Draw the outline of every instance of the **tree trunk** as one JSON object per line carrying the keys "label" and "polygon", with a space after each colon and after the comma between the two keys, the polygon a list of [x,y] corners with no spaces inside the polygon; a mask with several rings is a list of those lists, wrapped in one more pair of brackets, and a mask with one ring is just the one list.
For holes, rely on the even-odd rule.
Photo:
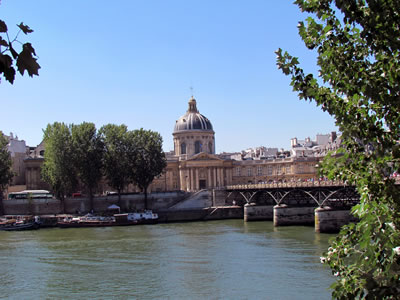
{"label": "tree trunk", "polygon": [[148,209],[147,196],[147,187],[145,187],[144,190],[145,199],[144,200],[144,207],[146,211]]}
{"label": "tree trunk", "polygon": [[63,194],[60,198],[62,210],[62,214],[63,212],[65,215],[66,211],[66,204],[65,197]]}
{"label": "tree trunk", "polygon": [[4,215],[4,211],[3,198],[3,189],[0,189],[0,215]]}
{"label": "tree trunk", "polygon": [[92,187],[89,187],[89,196],[90,208],[90,212],[93,212],[94,210],[94,203],[93,196]]}
{"label": "tree trunk", "polygon": [[118,205],[120,208],[121,210],[121,190],[119,187],[118,192]]}

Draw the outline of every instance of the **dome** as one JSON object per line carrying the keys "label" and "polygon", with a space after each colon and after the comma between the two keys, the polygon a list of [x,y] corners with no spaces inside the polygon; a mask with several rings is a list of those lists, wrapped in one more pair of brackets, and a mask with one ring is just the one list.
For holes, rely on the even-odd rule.
{"label": "dome", "polygon": [[213,132],[213,128],[211,122],[206,117],[199,113],[196,106],[196,100],[192,97],[189,101],[189,107],[185,115],[184,115],[177,120],[175,125],[174,132],[175,133],[183,131],[209,131]]}

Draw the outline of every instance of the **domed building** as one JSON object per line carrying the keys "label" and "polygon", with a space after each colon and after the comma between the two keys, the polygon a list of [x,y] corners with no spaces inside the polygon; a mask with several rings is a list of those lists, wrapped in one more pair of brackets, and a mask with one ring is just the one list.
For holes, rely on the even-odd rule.
{"label": "domed building", "polygon": [[188,103],[188,108],[185,114],[180,117],[175,123],[173,133],[174,151],[167,156],[167,167],[164,174],[152,182],[152,191],[180,190],[189,191],[197,191],[202,189],[206,189],[221,187],[232,183],[232,161],[219,158],[215,153],[215,133],[210,120],[199,112],[196,101],[192,96]]}
{"label": "domed building", "polygon": [[174,141],[174,155],[190,157],[196,154],[203,152],[210,154],[215,154],[215,140],[213,128],[211,122],[206,117],[199,113],[196,103],[196,100],[192,97],[189,101],[189,106],[187,112],[176,121],[173,133]]}
{"label": "domed building", "polygon": [[[196,191],[202,189],[220,187],[231,183],[231,175],[232,165],[231,161],[223,160],[215,155],[215,133],[210,120],[200,113],[197,108],[197,102],[192,96],[188,103],[188,111],[176,121],[173,132],[174,150],[175,157],[171,157],[168,161],[168,166],[176,170],[178,186],[178,189],[188,191]],[[177,161],[174,165],[174,160]]]}

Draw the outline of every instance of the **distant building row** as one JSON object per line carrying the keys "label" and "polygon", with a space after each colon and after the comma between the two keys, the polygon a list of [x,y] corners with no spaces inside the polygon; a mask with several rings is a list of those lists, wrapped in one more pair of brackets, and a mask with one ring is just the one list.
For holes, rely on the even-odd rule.
{"label": "distant building row", "polygon": [[[286,151],[282,149],[261,147],[245,150],[239,153],[227,153],[215,154],[215,134],[211,122],[198,111],[196,100],[192,97],[189,101],[189,106],[187,112],[175,122],[173,134],[174,150],[166,154],[167,158],[167,166],[164,173],[154,180],[149,190],[158,191],[169,191],[174,190],[195,191],[207,188],[221,188],[226,185],[267,182],[303,181],[316,179],[316,166],[322,157],[326,155],[328,151],[336,149],[340,146],[340,139],[335,132],[325,135],[318,134],[314,142],[309,137],[303,141],[296,138],[291,139],[291,149]],[[13,162],[13,169],[16,174],[10,187],[9,191],[20,189],[37,189],[50,188],[40,178],[40,168],[43,163],[45,147],[41,144],[35,148],[26,147],[25,141],[20,141],[11,134],[7,137],[9,141],[9,149]],[[99,187],[98,192],[101,193],[111,189],[103,182]],[[138,191],[136,187],[130,186],[127,191]]]}

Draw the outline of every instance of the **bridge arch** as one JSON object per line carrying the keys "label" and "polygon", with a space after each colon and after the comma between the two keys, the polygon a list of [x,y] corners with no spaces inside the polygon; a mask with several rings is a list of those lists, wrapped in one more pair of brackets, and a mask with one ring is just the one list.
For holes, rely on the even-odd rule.
{"label": "bridge arch", "polygon": [[[329,202],[329,206],[338,206],[343,207],[352,206],[359,203],[359,195],[354,187],[343,187],[343,188],[333,191],[330,192],[321,203],[320,205],[321,207],[328,204]],[[333,201],[330,200],[336,195],[336,199]]]}
{"label": "bridge arch", "polygon": [[[296,204],[302,204],[306,206],[319,206],[319,203],[316,192],[314,194],[309,191],[301,189],[294,189],[292,190],[286,191],[279,200],[278,204],[290,204],[294,202],[296,202]],[[305,194],[307,197],[303,198]]]}

